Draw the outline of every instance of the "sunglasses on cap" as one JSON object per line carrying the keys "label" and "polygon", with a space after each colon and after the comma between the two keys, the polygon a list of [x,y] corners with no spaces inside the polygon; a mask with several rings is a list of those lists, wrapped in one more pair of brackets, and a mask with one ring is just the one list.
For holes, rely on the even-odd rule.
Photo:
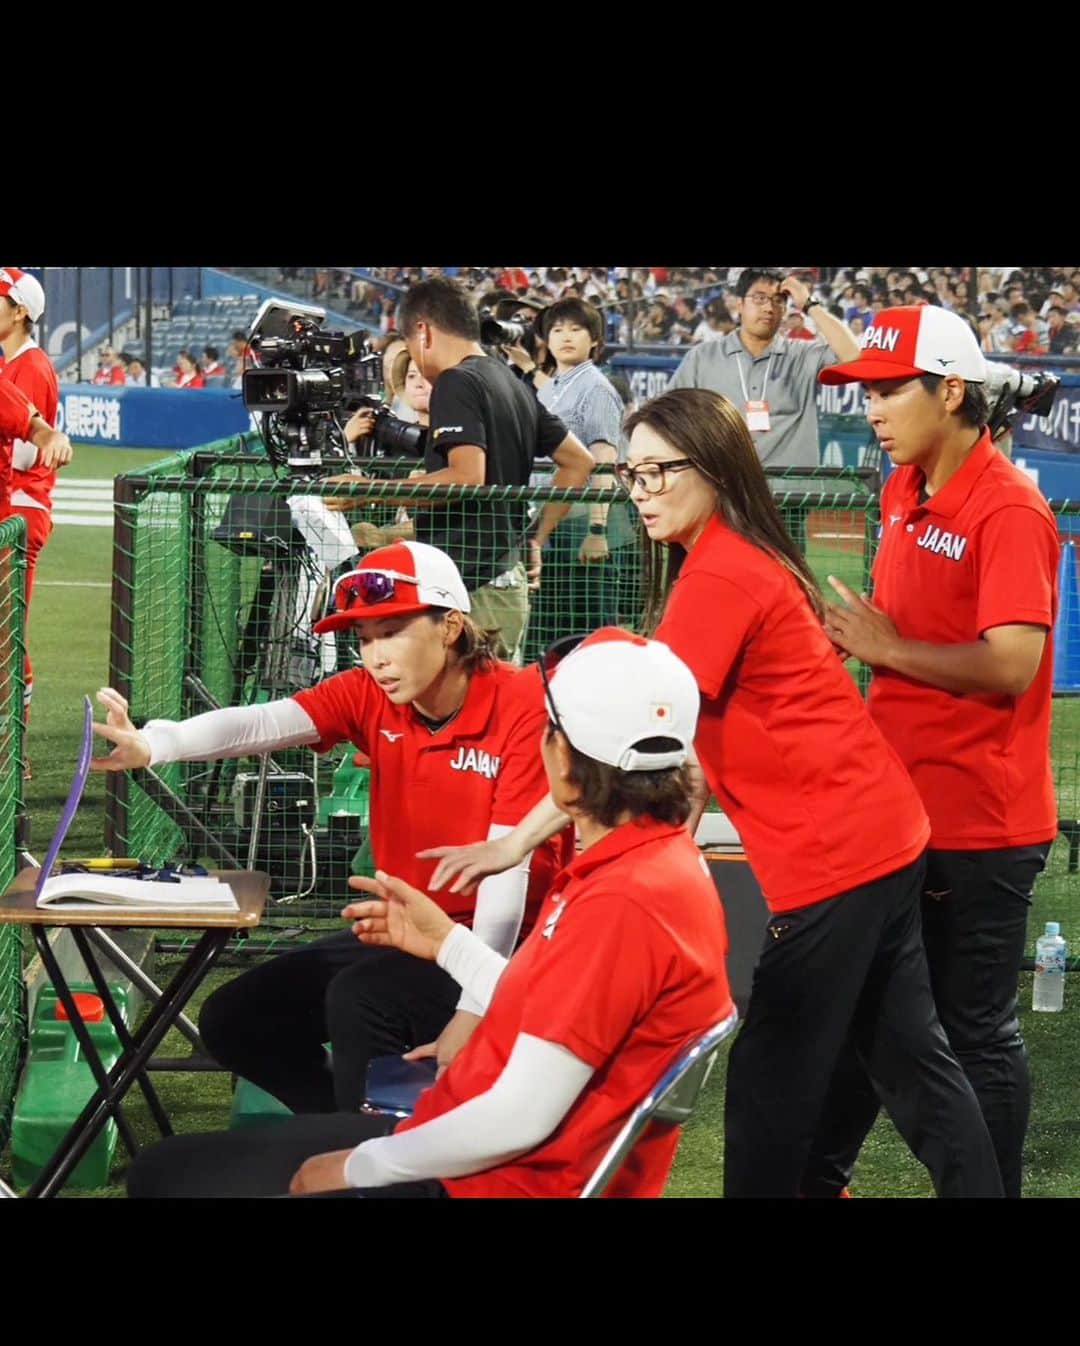
{"label": "sunglasses on cap", "polygon": [[416,591],[418,583],[416,577],[389,570],[362,569],[350,572],[337,581],[334,591],[335,609],[340,612],[345,611],[358,600],[365,605],[372,606],[392,600],[396,594],[396,587],[399,582],[407,583]]}
{"label": "sunglasses on cap", "polygon": [[551,721],[559,732],[569,740],[555,706],[551,691],[549,679],[559,664],[587,638],[587,633],[567,635],[552,643],[538,662],[538,666],[544,690],[546,704]]}

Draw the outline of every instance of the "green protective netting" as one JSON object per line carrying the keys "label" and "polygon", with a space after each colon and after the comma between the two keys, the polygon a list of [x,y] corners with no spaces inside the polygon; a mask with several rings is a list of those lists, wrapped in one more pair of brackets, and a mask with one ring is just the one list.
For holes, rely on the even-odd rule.
{"label": "green protective netting", "polygon": [[[15,876],[17,857],[17,820],[22,808],[23,735],[23,645],[24,600],[23,595],[25,522],[17,515],[0,524],[0,888],[7,886]],[[19,926],[1,925],[0,930],[0,1147],[6,1142],[26,1027],[22,974],[22,944]]]}

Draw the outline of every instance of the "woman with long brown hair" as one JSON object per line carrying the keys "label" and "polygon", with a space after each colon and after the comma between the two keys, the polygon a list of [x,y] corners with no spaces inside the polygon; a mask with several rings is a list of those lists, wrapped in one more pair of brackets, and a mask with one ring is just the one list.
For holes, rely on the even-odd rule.
{"label": "woman with long brown hair", "polygon": [[[725,1122],[725,1195],[792,1198],[803,1193],[803,1175],[833,1070],[850,1038],[898,1129],[944,1196],[1001,1196],[1001,1183],[981,1111],[936,1017],[920,935],[918,906],[929,830],[925,813],[905,769],[875,726],[821,624],[822,601],[812,572],[786,531],[742,416],[727,398],[704,390],[678,389],[648,403],[628,419],[629,453],[619,472],[645,528],[646,628],[691,667],[703,698],[694,747],[708,786],[735,825],[771,913],[745,1022],[729,1058]],[[459,885],[489,871],[483,852],[447,854],[432,886],[456,873]],[[536,819],[532,815],[488,852],[514,856]]]}

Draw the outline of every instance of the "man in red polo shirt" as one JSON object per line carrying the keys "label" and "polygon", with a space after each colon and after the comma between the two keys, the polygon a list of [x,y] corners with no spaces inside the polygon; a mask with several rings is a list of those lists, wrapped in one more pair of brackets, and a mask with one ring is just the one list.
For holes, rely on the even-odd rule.
{"label": "man in red polo shirt", "polygon": [[[537,748],[545,720],[539,675],[496,660],[484,634],[469,617],[469,599],[458,569],[446,552],[410,540],[372,551],[335,585],[336,612],[314,625],[315,632],[356,627],[364,664],[276,702],[214,711],[180,722],[152,720],[135,732],[123,698],[109,688],[98,694],[110,717],[98,731],[118,746],[109,758],[94,759],[96,769],[118,770],[179,760],[206,760],[308,745],[320,753],[348,740],[371,760],[370,844],[376,864],[425,889],[434,865],[415,854],[441,840],[448,829],[459,840],[506,835],[546,793],[546,780]],[[436,1045],[440,1065],[446,1065],[478,1023],[481,1009],[440,969],[389,950],[362,947],[347,929],[266,962],[219,988],[202,1006],[199,1031],[218,1063],[268,1091],[296,1112],[355,1111],[364,1097],[369,1058]],[[507,957],[532,922],[555,873],[573,851],[567,830],[474,900],[457,893],[438,896],[451,918],[471,924],[480,939]],[[325,1042],[332,1046],[332,1068],[327,1065]]]}
{"label": "man in red polo shirt", "polygon": [[[422,893],[386,873],[350,884],[375,896],[346,908],[360,940],[435,961],[487,1006],[483,1021],[466,1047],[391,1136],[387,1119],[346,1115],[285,1119],[253,1146],[245,1133],[172,1138],[139,1157],[128,1178],[131,1196],[258,1196],[290,1189],[297,1194],[359,1189],[363,1195],[405,1197],[576,1197],[633,1110],[689,1041],[733,1015],[725,970],[726,938],[723,916],[706,867],[684,823],[690,811],[690,781],[684,769],[700,701],[692,673],[665,645],[608,627],[597,632],[560,663],[547,690],[548,730],[538,745],[555,801],[577,822],[583,851],[557,876],[533,933],[507,962]],[[678,1128],[655,1124],[646,1131],[608,1189],[611,1196],[659,1197],[674,1158]]]}
{"label": "man in red polo shirt", "polygon": [[[873,567],[873,602],[830,580],[846,606],[831,606],[826,629],[838,647],[873,667],[868,709],[911,775],[932,821],[922,924],[934,994],[943,1027],[979,1099],[996,1151],[1006,1195],[1020,1196],[1022,1151],[1030,1105],[1029,1067],[1017,1017],[1017,983],[1034,880],[1043,867],[1058,826],[1049,748],[1059,546],[1054,516],[1033,482],[994,448],[986,428],[985,363],[974,337],[961,317],[933,306],[887,309],[867,330],[859,360],[821,371],[823,383],[863,382],[868,398],[868,419],[894,466],[882,492],[882,541]],[[844,1149],[828,1109],[819,1151],[835,1155]],[[867,1098],[861,1128],[877,1107]],[[850,1114],[850,1097],[836,1104]]]}

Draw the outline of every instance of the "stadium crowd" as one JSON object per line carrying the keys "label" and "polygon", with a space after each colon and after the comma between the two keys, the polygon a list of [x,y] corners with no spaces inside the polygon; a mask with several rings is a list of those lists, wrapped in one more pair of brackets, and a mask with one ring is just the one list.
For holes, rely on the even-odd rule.
{"label": "stadium crowd", "polygon": [[[597,305],[608,317],[606,336],[609,342],[684,345],[722,338],[736,327],[736,284],[743,267],[509,267],[437,268],[389,266],[343,270],[328,268],[283,268],[279,278],[284,285],[304,287],[314,300],[337,306],[381,332],[394,331],[400,294],[408,285],[432,275],[453,274],[477,300],[499,291],[538,305],[576,296]],[[832,314],[850,323],[856,337],[882,308],[928,304],[959,313],[974,329],[985,354],[1075,355],[1080,347],[1080,267],[977,268],[973,290],[971,267],[880,267],[788,268],[803,279]],[[806,339],[816,334],[812,320],[786,334]]]}

